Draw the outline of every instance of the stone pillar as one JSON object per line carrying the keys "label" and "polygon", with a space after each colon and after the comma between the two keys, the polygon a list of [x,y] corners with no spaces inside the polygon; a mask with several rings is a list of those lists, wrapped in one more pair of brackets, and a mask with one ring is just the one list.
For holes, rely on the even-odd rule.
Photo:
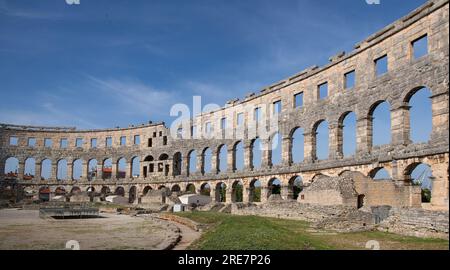
{"label": "stone pillar", "polygon": [[304,136],[304,162],[306,163],[310,163],[316,160],[316,134],[313,132],[307,133],[307,132],[303,134]]}
{"label": "stone pillar", "polygon": [[203,175],[204,173],[204,156],[202,152],[200,151],[198,151],[197,154],[197,158],[196,171],[201,174]]}
{"label": "stone pillar", "polygon": [[36,161],[35,166],[35,172],[34,179],[32,180],[36,181],[40,181],[41,179],[41,171],[42,163]]}
{"label": "stone pillar", "polygon": [[282,185],[280,189],[281,196],[283,200],[287,200],[289,196],[289,186],[287,185]]}
{"label": "stone pillar", "polygon": [[338,123],[330,123],[329,128],[329,159],[338,159],[343,158],[343,125]]}
{"label": "stone pillar", "polygon": [[71,160],[69,161],[68,159],[67,164],[67,180],[73,180],[73,161]]}
{"label": "stone pillar", "polygon": [[233,191],[232,186],[228,186],[227,184],[225,195],[226,193],[225,202],[227,203],[231,203],[233,202],[232,199],[233,194],[232,193]]}
{"label": "stone pillar", "polygon": [[111,175],[110,179],[112,180],[116,180],[118,177],[117,178],[118,168],[118,163],[114,160],[113,159],[111,170],[112,168]]}
{"label": "stone pillar", "polygon": [[82,167],[81,180],[83,181],[87,181],[88,179],[89,166],[89,162],[84,160],[82,160]]}
{"label": "stone pillar", "polygon": [[246,142],[244,145],[244,170],[247,171],[252,171],[253,169],[253,155],[252,148],[251,144]]}
{"label": "stone pillar", "polygon": [[448,157],[447,159],[447,163],[445,162],[435,164],[431,164],[432,170],[432,174],[434,178],[432,181],[432,185],[431,204],[436,207],[448,209],[449,207],[449,177],[447,169],[448,169]]}
{"label": "stone pillar", "polygon": [[370,116],[367,116],[357,119],[356,128],[357,129],[356,140],[357,145],[356,147],[356,151],[358,155],[362,155],[368,153],[369,153],[372,148],[372,136],[373,132],[372,125],[373,118]]}
{"label": "stone pillar", "polygon": [[272,164],[271,159],[271,141],[267,139],[261,139],[261,143],[263,148],[261,152],[261,167],[263,168],[267,167],[271,167]]}
{"label": "stone pillar", "polygon": [[261,203],[265,203],[267,202],[268,188],[264,186],[261,186],[261,196],[260,194],[261,200],[260,198]]}
{"label": "stone pillar", "polygon": [[125,174],[125,178],[133,179],[132,170],[132,163],[130,162],[126,162]]}
{"label": "stone pillar", "polygon": [[249,202],[250,188],[245,186],[245,184],[243,184],[242,197],[242,201],[243,203],[247,203]]}
{"label": "stone pillar", "polygon": [[432,110],[432,128],[431,141],[433,142],[440,143],[445,142],[448,138],[449,116],[449,106],[448,108],[449,100],[449,90],[447,84],[446,88],[448,88],[444,92],[431,96]]}
{"label": "stone pillar", "polygon": [[97,170],[96,179],[102,179],[103,177],[102,171],[103,167],[103,164],[100,162],[98,162],[97,165]]}
{"label": "stone pillar", "polygon": [[234,172],[236,168],[235,167],[235,153],[233,147],[229,147],[228,149],[227,147],[227,172],[232,173],[230,172]]}
{"label": "stone pillar", "polygon": [[182,167],[184,163],[184,168],[186,169],[182,170],[182,174],[180,175],[187,177],[193,173],[190,170],[190,159],[188,154],[187,156],[186,154],[185,161],[182,165]]}
{"label": "stone pillar", "polygon": [[219,170],[219,166],[218,168],[219,163],[218,160],[219,158],[217,149],[213,149],[215,150],[212,150],[211,167],[211,173],[216,174],[218,174]]}
{"label": "stone pillar", "polygon": [[292,138],[290,137],[283,137],[282,140],[282,165],[285,166],[290,166],[292,163]]}
{"label": "stone pillar", "polygon": [[391,111],[391,144],[396,145],[407,145],[411,143],[409,138],[410,130],[410,117],[409,112],[410,106],[403,104],[397,108],[393,108]]}
{"label": "stone pillar", "polygon": [[52,160],[51,167],[51,171],[50,178],[51,182],[53,180],[58,180],[57,177],[57,170],[58,172],[57,168],[58,166],[56,162],[55,164]]}
{"label": "stone pillar", "polygon": [[19,180],[23,180],[24,175],[25,171],[25,162],[23,161],[19,161],[18,168],[18,175],[17,179]]}

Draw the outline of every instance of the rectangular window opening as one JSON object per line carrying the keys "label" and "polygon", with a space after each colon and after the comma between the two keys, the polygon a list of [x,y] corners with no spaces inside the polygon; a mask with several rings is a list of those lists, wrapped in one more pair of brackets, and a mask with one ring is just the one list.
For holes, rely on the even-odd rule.
{"label": "rectangular window opening", "polygon": [[324,99],[328,97],[328,83],[326,82],[318,86],[319,98],[320,99]]}
{"label": "rectangular window opening", "polygon": [[376,75],[379,76],[386,74],[388,71],[388,59],[387,55],[385,55],[375,60],[376,71]]}
{"label": "rectangular window opening", "polygon": [[355,72],[354,70],[349,72],[344,75],[345,85],[345,89],[352,89],[355,85]]}
{"label": "rectangular window opening", "polygon": [[428,40],[427,35],[425,35],[417,39],[412,42],[412,46],[414,59],[417,59],[424,56],[428,54]]}

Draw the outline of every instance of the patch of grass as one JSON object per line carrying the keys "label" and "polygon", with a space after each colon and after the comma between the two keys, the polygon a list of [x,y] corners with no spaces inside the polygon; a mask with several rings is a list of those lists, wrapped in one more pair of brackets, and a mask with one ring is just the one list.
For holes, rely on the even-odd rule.
{"label": "patch of grass", "polygon": [[196,241],[189,247],[190,249],[209,250],[216,250],[220,249],[229,250],[302,250],[315,249],[319,250],[334,249],[365,249],[365,244],[370,240],[375,240],[379,242],[381,249],[449,249],[449,241],[440,239],[422,238],[398,235],[396,234],[377,231],[373,231],[349,233],[332,233],[325,231],[321,231],[317,232],[311,228],[308,222],[302,221],[279,219],[255,216],[239,216],[214,212],[185,212],[176,214],[200,223],[210,225],[210,228]]}

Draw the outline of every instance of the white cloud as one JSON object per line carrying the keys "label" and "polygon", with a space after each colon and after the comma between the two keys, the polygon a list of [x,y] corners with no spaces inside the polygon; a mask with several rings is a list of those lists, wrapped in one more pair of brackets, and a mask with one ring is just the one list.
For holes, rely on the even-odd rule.
{"label": "white cloud", "polygon": [[175,97],[174,93],[168,91],[158,90],[139,81],[129,79],[125,80],[109,79],[102,79],[88,75],[88,79],[90,80],[90,84],[99,95],[104,95],[119,105],[118,110],[130,114],[143,114],[152,116],[155,115],[160,116],[169,114],[170,107],[174,97]]}

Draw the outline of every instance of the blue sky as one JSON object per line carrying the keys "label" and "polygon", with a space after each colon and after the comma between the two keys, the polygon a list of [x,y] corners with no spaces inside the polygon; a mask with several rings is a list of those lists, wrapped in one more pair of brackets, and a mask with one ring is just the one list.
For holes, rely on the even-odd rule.
{"label": "blue sky", "polygon": [[[326,64],[330,56],[342,51],[350,52],[355,44],[421,5],[426,0],[381,0],[381,5],[368,5],[365,0],[293,0],[285,1],[251,0],[242,1],[232,0],[149,1],[137,0],[130,1],[82,0],[80,5],[67,5],[64,0],[0,0],[0,98],[3,102],[0,108],[0,122],[19,124],[73,126],[80,128],[103,128],[143,123],[150,120],[171,123],[170,108],[175,103],[192,104],[192,95],[201,95],[203,103],[216,103],[222,106],[228,100],[245,95],[296,73],[309,66]],[[430,129],[431,112],[418,101],[428,99],[426,93],[421,93],[410,114],[414,117],[412,136],[415,141],[427,141]],[[389,105],[384,104],[374,119],[374,144],[389,143]],[[354,115],[346,119],[344,133],[344,153],[349,156],[355,151]],[[327,124],[318,129],[318,154],[321,159],[327,156]],[[299,152],[294,153],[294,161],[300,161],[303,155],[302,144],[298,143]],[[303,140],[299,132],[298,142]]]}
{"label": "blue sky", "polygon": [[426,0],[381,0],[381,5],[367,5],[365,0],[318,0],[272,1],[266,0],[230,1],[138,1],[81,0],[81,5],[67,5],[64,0],[24,0],[16,1],[0,0],[0,98],[5,101],[0,108],[0,122],[23,124],[76,126],[80,128],[101,128],[143,123],[150,120],[172,122],[169,111],[171,105],[178,102],[192,104],[192,95],[201,95],[204,103],[215,103],[222,105],[229,99],[240,97],[293,74],[309,66],[325,64],[330,56],[342,50],[350,51],[354,44],[421,5]]}

